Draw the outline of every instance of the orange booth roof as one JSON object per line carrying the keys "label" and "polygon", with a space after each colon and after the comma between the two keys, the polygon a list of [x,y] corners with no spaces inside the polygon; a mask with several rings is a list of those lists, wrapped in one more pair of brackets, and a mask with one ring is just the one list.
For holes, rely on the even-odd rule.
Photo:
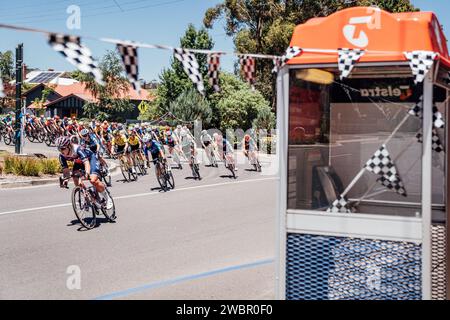
{"label": "orange booth roof", "polygon": [[340,48],[361,49],[366,50],[366,54],[361,58],[360,62],[407,61],[403,52],[421,50],[438,52],[442,62],[450,67],[450,62],[446,39],[436,16],[431,12],[413,12],[392,14],[386,11],[371,7],[353,7],[335,13],[325,18],[314,18],[296,27],[290,45],[306,50],[302,54],[290,60],[287,64],[332,63],[337,63],[336,52],[326,53],[308,52],[308,49],[336,50]]}

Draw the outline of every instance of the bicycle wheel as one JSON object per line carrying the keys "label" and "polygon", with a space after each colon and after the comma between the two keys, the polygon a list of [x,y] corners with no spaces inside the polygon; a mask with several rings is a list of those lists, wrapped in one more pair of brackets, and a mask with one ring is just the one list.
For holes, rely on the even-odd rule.
{"label": "bicycle wheel", "polygon": [[89,197],[86,193],[87,191],[80,187],[76,187],[72,193],[72,204],[74,212],[77,218],[82,225],[84,227],[89,230],[93,229],[96,225],[96,212],[94,206],[90,202]]}
{"label": "bicycle wheel", "polygon": [[120,166],[121,172],[125,180],[125,181],[129,182],[130,181],[129,172],[128,164],[126,163],[122,160],[120,160]]}
{"label": "bicycle wheel", "polygon": [[10,133],[6,133],[4,136],[4,143],[9,146],[10,144],[11,146],[12,138]]}
{"label": "bicycle wheel", "polygon": [[[163,191],[167,191],[167,184],[166,175],[163,169],[161,167],[159,163],[155,166],[155,172],[158,182],[160,186]],[[157,169],[161,168],[160,170]]]}
{"label": "bicycle wheel", "polygon": [[105,183],[107,187],[111,187],[112,185],[112,179],[110,173],[109,175],[108,166],[106,165],[101,167],[101,175],[102,179]]}
{"label": "bicycle wheel", "polygon": [[47,134],[44,138],[44,142],[49,148],[51,145],[51,138],[49,134]]}
{"label": "bicycle wheel", "polygon": [[44,132],[40,131],[39,132],[37,136],[37,138],[39,143],[43,143],[45,138],[45,136]]}
{"label": "bicycle wheel", "polygon": [[168,171],[170,172],[166,173],[166,178],[169,188],[173,190],[175,189],[175,183],[174,178],[172,172]]}
{"label": "bicycle wheel", "polygon": [[117,219],[116,212],[115,204],[113,198],[110,193],[108,189],[104,190],[106,191],[111,200],[113,204],[113,207],[110,209],[105,208],[107,207],[102,207],[101,210],[103,214],[107,219],[109,222],[113,222]]}

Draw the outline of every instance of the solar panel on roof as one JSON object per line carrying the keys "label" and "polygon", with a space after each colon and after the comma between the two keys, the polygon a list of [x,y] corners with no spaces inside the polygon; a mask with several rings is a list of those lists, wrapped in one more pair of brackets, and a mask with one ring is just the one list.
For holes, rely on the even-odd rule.
{"label": "solar panel on roof", "polygon": [[27,82],[32,83],[48,83],[55,79],[56,78],[61,75],[61,72],[42,72]]}

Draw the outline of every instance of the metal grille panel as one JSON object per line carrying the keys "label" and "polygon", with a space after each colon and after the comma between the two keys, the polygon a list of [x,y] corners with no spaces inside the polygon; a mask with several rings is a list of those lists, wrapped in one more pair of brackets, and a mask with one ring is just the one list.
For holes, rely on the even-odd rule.
{"label": "metal grille panel", "polygon": [[446,300],[446,286],[447,282],[446,275],[446,230],[445,225],[433,225],[432,228],[432,300]]}
{"label": "metal grille panel", "polygon": [[287,241],[286,299],[291,300],[415,300],[421,299],[421,246],[413,243],[363,239],[321,236],[301,234],[288,234]]}

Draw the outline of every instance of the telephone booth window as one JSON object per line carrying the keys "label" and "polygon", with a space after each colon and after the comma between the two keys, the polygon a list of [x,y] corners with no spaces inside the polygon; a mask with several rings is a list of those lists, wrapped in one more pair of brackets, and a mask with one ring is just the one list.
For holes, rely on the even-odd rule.
{"label": "telephone booth window", "polygon": [[[421,212],[422,133],[421,104],[423,93],[423,86],[415,84],[408,68],[378,67],[374,69],[361,67],[354,70],[351,77],[340,81],[337,69],[294,69],[290,71],[289,100],[288,173],[287,209],[311,210],[329,212],[335,202],[344,194],[347,205],[347,212],[404,216],[420,216]],[[435,153],[433,176],[442,181],[439,185],[444,186],[443,154]],[[440,106],[446,99],[446,91],[436,86],[434,94],[436,105],[445,117],[444,106]],[[437,205],[443,201],[443,189],[436,186],[432,196]],[[438,129],[434,130],[444,144],[444,133]]]}

